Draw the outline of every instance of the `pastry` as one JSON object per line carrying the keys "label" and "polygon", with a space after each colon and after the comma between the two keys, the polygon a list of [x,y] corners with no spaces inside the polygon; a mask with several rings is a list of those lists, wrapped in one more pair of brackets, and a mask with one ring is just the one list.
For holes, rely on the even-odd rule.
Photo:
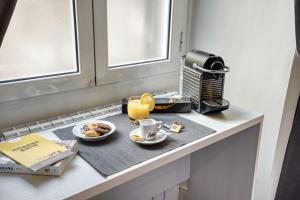
{"label": "pastry", "polygon": [[104,135],[104,134],[109,132],[109,130],[100,128],[99,127],[94,130],[100,135]]}
{"label": "pastry", "polygon": [[94,130],[87,130],[89,131],[85,131],[84,133],[86,137],[98,137],[99,135],[99,133]]}
{"label": "pastry", "polygon": [[99,128],[110,131],[111,129],[112,128],[108,125],[103,123],[99,123],[97,124],[98,128]]}
{"label": "pastry", "polygon": [[94,137],[101,136],[109,132],[110,130],[111,132],[111,127],[108,125],[103,123],[99,123],[93,122],[92,123],[88,123],[88,124],[84,126],[84,131],[85,129],[84,133],[86,137]]}
{"label": "pastry", "polygon": [[136,134],[132,134],[131,136],[130,134],[131,139],[133,139],[135,141],[144,141],[144,137],[140,135]]}
{"label": "pastry", "polygon": [[97,127],[97,123],[88,123],[87,125],[87,129],[90,130],[95,130]]}

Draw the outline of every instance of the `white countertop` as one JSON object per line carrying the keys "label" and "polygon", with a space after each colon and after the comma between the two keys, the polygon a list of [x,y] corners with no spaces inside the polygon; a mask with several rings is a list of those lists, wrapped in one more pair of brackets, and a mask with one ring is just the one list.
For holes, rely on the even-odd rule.
{"label": "white countertop", "polygon": [[[187,144],[143,162],[110,176],[106,178],[102,176],[86,162],[78,156],[74,160],[68,167],[62,176],[56,177],[30,175],[12,174],[0,173],[0,199],[63,199],[67,198],[80,199],[85,199],[115,187],[123,183],[133,179],[150,171],[191,153],[239,132],[254,125],[262,122],[263,116],[260,114],[252,112],[233,106],[228,110],[218,113],[207,115],[202,115],[195,112],[180,115],[186,118],[213,129],[217,131],[215,133]],[[52,132],[54,129],[41,132],[51,139],[58,139]],[[73,124],[68,124],[67,127]]]}

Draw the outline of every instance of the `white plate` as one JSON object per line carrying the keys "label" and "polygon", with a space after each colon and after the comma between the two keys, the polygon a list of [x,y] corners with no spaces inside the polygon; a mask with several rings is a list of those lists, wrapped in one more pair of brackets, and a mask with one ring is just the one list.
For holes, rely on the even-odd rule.
{"label": "white plate", "polygon": [[161,130],[157,133],[155,137],[151,140],[136,141],[131,138],[132,135],[134,134],[141,135],[141,131],[140,128],[137,128],[130,132],[129,138],[133,141],[140,144],[147,145],[151,145],[156,144],[162,142],[166,139],[167,139],[167,135]]}
{"label": "white plate", "polygon": [[[116,130],[116,126],[112,123],[107,121],[99,120],[90,120],[92,121],[88,121],[82,122],[78,124],[74,127],[72,132],[73,132],[74,135],[84,140],[89,141],[99,141],[103,140],[109,136]],[[95,137],[86,137],[84,133],[84,126],[88,124],[89,123],[102,123],[110,126],[111,127],[111,131],[101,136]]]}

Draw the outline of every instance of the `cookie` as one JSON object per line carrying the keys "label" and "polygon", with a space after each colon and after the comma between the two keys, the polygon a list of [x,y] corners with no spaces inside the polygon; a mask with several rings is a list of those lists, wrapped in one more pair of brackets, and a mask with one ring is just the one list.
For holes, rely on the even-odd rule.
{"label": "cookie", "polygon": [[131,136],[130,134],[131,139],[133,139],[135,141],[144,141],[144,137],[140,135],[136,134],[132,134]]}
{"label": "cookie", "polygon": [[99,133],[94,130],[87,130],[89,131],[85,131],[84,133],[86,137],[98,137],[99,135]]}
{"label": "cookie", "polygon": [[98,127],[98,128],[95,129],[95,130],[100,136],[105,134],[106,133],[110,132],[109,131],[108,129],[103,129]]}
{"label": "cookie", "polygon": [[95,130],[97,127],[97,123],[88,123],[86,126],[88,130]]}
{"label": "cookie", "polygon": [[99,123],[98,122],[97,127],[105,130],[109,130],[110,132],[111,128],[109,125],[103,123]]}
{"label": "cookie", "polygon": [[84,127],[85,132],[83,133],[87,136],[85,137],[94,137],[101,136],[107,133],[112,129],[109,125],[102,123],[91,122],[91,123],[86,124]]}

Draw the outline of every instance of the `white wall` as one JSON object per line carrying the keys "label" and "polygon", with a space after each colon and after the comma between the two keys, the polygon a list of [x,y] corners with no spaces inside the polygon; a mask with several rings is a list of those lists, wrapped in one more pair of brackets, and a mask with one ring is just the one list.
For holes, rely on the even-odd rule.
{"label": "white wall", "polygon": [[[274,157],[276,149],[277,139],[280,133],[280,128],[295,50],[293,0],[194,0],[192,22],[190,49],[200,49],[217,54],[223,57],[226,63],[233,70],[226,76],[225,87],[225,98],[234,104],[264,113],[265,117],[263,131],[261,138],[261,142],[254,194],[254,199],[263,200],[267,200],[272,190],[276,190],[276,187],[271,188],[270,183]],[[282,134],[289,134],[289,132],[282,132]]]}

